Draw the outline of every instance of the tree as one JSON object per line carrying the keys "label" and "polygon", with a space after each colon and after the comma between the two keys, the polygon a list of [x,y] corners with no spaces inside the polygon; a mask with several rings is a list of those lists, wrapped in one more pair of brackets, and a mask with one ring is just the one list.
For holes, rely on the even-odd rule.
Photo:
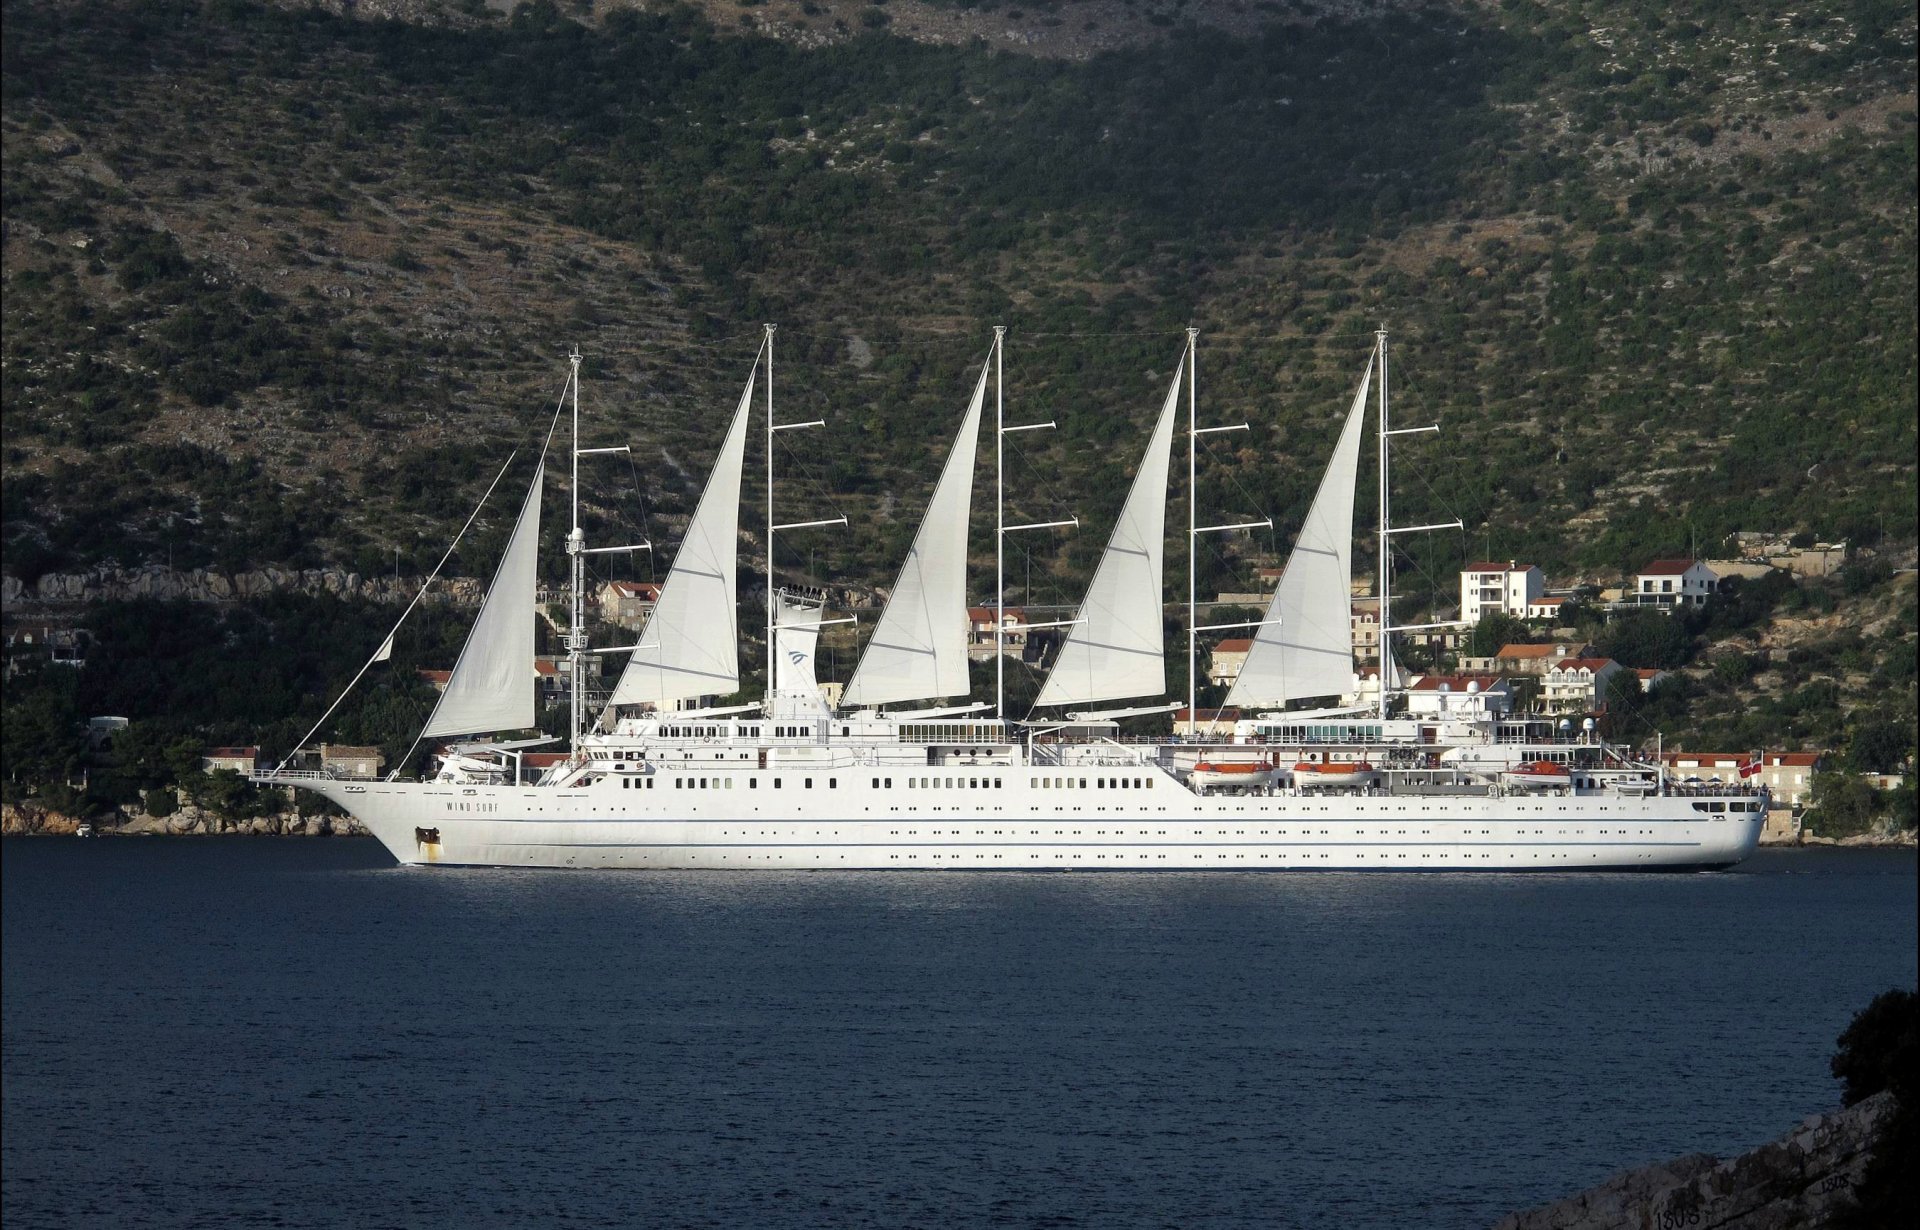
{"label": "tree", "polygon": [[1892,1090],[1896,1105],[1883,1125],[1861,1180],[1854,1190],[1856,1205],[1846,1224],[1869,1226],[1912,1224],[1920,1212],[1920,1186],[1908,1164],[1920,1149],[1915,1113],[1920,1107],[1920,997],[1910,990],[1894,989],[1877,996],[1841,1033],[1829,1069],[1842,1084],[1843,1104],[1852,1106],[1885,1090]]}
{"label": "tree", "polygon": [[1599,653],[1630,667],[1674,669],[1686,664],[1691,646],[1691,638],[1678,612],[1667,614],[1652,610],[1636,610],[1623,613],[1611,621],[1599,637],[1596,648]]}
{"label": "tree", "polygon": [[1477,657],[1492,657],[1506,644],[1523,643],[1530,639],[1532,631],[1525,622],[1500,611],[1491,611],[1484,615],[1475,626],[1471,637],[1469,653]]}
{"label": "tree", "polygon": [[1855,774],[1836,769],[1815,775],[1812,807],[1806,819],[1808,829],[1826,837],[1854,836],[1870,831],[1888,802],[1884,793],[1875,789]]}

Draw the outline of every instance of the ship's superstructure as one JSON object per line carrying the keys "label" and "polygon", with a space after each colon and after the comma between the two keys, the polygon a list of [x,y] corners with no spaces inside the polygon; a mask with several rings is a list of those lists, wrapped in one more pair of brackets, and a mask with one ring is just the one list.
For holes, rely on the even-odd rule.
{"label": "ship's superstructure", "polygon": [[[1766,796],[1740,784],[1680,784],[1594,734],[1501,713],[1470,693],[1436,713],[1395,713],[1391,633],[1382,628],[1379,699],[1365,708],[1286,709],[1349,692],[1353,678],[1348,614],[1355,487],[1370,397],[1378,397],[1380,609],[1388,611],[1392,535],[1444,527],[1391,525],[1387,483],[1390,440],[1405,433],[1388,420],[1386,334],[1379,334],[1268,612],[1249,624],[1199,625],[1191,549],[1201,535],[1270,523],[1199,524],[1194,482],[1202,437],[1245,427],[1200,427],[1192,330],[1086,594],[1071,618],[1055,622],[1061,642],[1030,714],[1007,715],[1001,652],[991,704],[968,696],[966,563],[978,436],[992,393],[997,491],[1007,434],[1051,426],[1005,424],[1002,330],[997,330],[917,534],[837,708],[829,704],[814,672],[820,628],[834,622],[820,593],[778,586],[771,551],[776,534],[845,520],[775,521],[772,461],[775,433],[819,425],[775,420],[770,325],[673,564],[636,645],[592,649],[585,636],[584,557],[650,545],[588,546],[578,522],[579,460],[616,449],[579,448],[579,356],[547,437],[549,449],[570,397],[573,419],[572,622],[565,638],[573,674],[570,752],[536,770],[524,753],[548,739],[498,739],[534,726],[533,608],[544,450],[493,584],[423,738],[488,736],[448,746],[431,781],[354,781],[284,766],[255,780],[312,789],[348,809],[404,864],[673,868],[1458,870],[1687,869],[1732,865],[1756,847]],[[761,407],[766,438],[766,694],[758,704],[715,706],[741,686],[737,552],[747,431]],[[1251,646],[1227,703],[1260,715],[1203,735],[1191,720],[1173,736],[1126,736],[1126,719],[1194,705],[1199,632],[1251,626]],[[1173,440],[1183,399],[1187,413],[1187,697],[1169,701],[1164,652],[1164,537]],[[581,666],[594,653],[627,659],[603,713],[588,719]],[[1012,526],[995,500],[996,578],[1002,577],[1006,535],[1076,525],[1074,518]],[[997,638],[1005,628],[1003,579],[994,598]]]}

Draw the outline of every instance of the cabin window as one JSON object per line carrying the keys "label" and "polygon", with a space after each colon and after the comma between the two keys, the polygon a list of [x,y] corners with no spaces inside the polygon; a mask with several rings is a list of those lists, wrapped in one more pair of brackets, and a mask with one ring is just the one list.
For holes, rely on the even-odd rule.
{"label": "cabin window", "polygon": [[837,778],[829,778],[828,787],[830,789],[837,789]]}
{"label": "cabin window", "polygon": [[758,783],[758,779],[749,779],[749,789],[757,789]]}
{"label": "cabin window", "polygon": [[773,788],[778,789],[782,787],[782,779],[778,777],[775,777],[772,782]]}
{"label": "cabin window", "polygon": [[813,779],[810,777],[806,777],[803,781],[804,788],[809,789],[813,788]]}
{"label": "cabin window", "polygon": [[889,777],[885,779],[885,784],[888,789],[892,789],[892,779]]}

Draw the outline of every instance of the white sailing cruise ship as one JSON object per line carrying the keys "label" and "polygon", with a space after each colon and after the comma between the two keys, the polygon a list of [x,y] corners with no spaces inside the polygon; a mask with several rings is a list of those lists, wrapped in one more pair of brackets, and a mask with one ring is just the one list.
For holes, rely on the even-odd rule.
{"label": "white sailing cruise ship", "polygon": [[[1380,332],[1267,613],[1249,625],[1200,625],[1189,566],[1187,700],[1168,701],[1163,637],[1165,521],[1173,438],[1186,403],[1189,541],[1247,525],[1199,526],[1192,497],[1197,441],[1219,430],[1197,424],[1195,331],[1191,331],[1105,550],[1075,616],[1055,623],[1062,640],[1030,714],[1015,721],[1004,711],[1004,654],[997,651],[994,701],[969,698],[966,568],[978,435],[992,393],[996,471],[1003,471],[1006,436],[1052,424],[1006,425],[1002,392],[1003,331],[998,328],[910,551],[837,708],[816,684],[815,645],[829,619],[819,596],[777,587],[770,558],[776,534],[845,520],[774,523],[772,445],[777,432],[820,425],[774,420],[773,327],[769,325],[700,500],[636,646],[589,648],[583,597],[586,555],[648,546],[587,547],[577,514],[580,458],[627,450],[579,448],[579,355],[500,566],[422,739],[453,739],[431,780],[352,780],[287,766],[254,779],[316,791],[353,814],[404,864],[677,869],[1306,870],[1460,871],[1683,870],[1727,867],[1749,856],[1759,839],[1767,798],[1741,784],[1678,783],[1593,732],[1505,714],[1470,692],[1436,713],[1401,709],[1390,629],[1382,626],[1379,697],[1365,708],[1287,709],[1307,701],[1335,702],[1354,687],[1349,615],[1355,492],[1368,407],[1376,408],[1380,610],[1390,611],[1391,537],[1432,527],[1391,525],[1387,477],[1393,437],[1389,416],[1386,333]],[[506,737],[536,726],[534,678],[536,555],[545,463],[570,396],[572,412],[571,746],[559,763],[530,770],[526,750],[551,740]],[[761,704],[686,708],[739,691],[741,653],[736,569],[746,436],[759,407],[767,446],[765,631],[772,686]],[[1125,719],[1187,707],[1196,694],[1197,636],[1229,627],[1251,627],[1251,646],[1226,703],[1256,716],[1223,733],[1125,737]],[[603,713],[587,714],[581,664],[595,653],[627,659]],[[995,541],[1001,614],[1006,535],[1076,522],[1008,525],[996,498]],[[392,633],[367,665],[390,653]]]}

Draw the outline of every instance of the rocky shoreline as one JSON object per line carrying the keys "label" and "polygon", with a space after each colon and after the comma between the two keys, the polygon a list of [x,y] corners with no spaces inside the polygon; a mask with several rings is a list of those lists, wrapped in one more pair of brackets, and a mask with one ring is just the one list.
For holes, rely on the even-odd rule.
{"label": "rocky shoreline", "polygon": [[1790,1133],[1749,1152],[1726,1160],[1701,1153],[1622,1173],[1593,1188],[1561,1201],[1501,1219],[1494,1230],[1643,1230],[1647,1227],[1741,1226],[1744,1230],[1783,1230],[1836,1224],[1854,1209],[1853,1191],[1861,1178],[1883,1126],[1895,1109],[1894,1094],[1885,1090],[1850,1107],[1810,1117]]}
{"label": "rocky shoreline", "polygon": [[[136,806],[121,807],[117,819],[108,818],[91,821],[93,834],[101,836],[195,836],[226,835],[305,837],[366,836],[368,831],[350,816],[310,815],[290,810],[244,819],[227,819],[189,802],[165,817],[150,816]],[[74,836],[87,820],[30,803],[0,805],[0,832],[8,836]]]}

